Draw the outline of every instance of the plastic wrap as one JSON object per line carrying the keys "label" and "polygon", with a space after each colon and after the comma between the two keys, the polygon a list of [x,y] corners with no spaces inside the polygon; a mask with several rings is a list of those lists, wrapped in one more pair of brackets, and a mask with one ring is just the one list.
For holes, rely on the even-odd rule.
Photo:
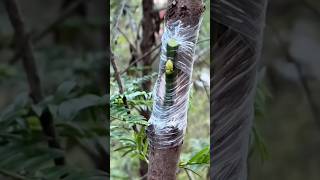
{"label": "plastic wrap", "polygon": [[263,30],[265,21],[265,16],[267,0],[215,0],[212,4],[212,17],[214,22],[213,29],[217,37],[214,41],[213,51],[214,59],[214,72],[211,84],[213,84],[211,95],[212,100],[211,109],[212,114],[211,119],[211,179],[220,180],[247,180],[247,163],[250,135],[254,114],[254,98],[256,86],[257,65],[260,54]]}
{"label": "plastic wrap", "polygon": [[155,148],[161,149],[173,147],[181,144],[183,140],[183,136],[187,125],[187,116],[189,93],[190,87],[192,83],[191,79],[194,59],[193,59],[196,43],[198,37],[201,20],[198,25],[192,26],[191,25],[185,26],[179,19],[178,21],[166,23],[164,33],[161,40],[162,42],[158,77],[155,85],[153,89],[153,94],[154,102],[151,116],[149,120],[149,125],[147,129],[148,134],[149,144]]}

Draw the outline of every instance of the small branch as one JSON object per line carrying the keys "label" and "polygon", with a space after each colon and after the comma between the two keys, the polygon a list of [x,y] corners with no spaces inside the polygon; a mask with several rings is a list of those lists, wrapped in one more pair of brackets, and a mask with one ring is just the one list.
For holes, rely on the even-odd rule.
{"label": "small branch", "polygon": [[206,93],[208,99],[210,100],[210,96],[208,91],[206,87],[205,81],[202,80],[200,76],[198,76],[199,80],[201,81]]}
{"label": "small branch", "polygon": [[208,39],[204,39],[197,42],[197,45],[211,40],[210,39],[209,37]]}
{"label": "small branch", "polygon": [[135,43],[138,48],[138,46],[140,37],[140,33],[139,35],[140,32],[140,29],[142,25],[141,24],[141,20],[138,25],[136,36]]}
{"label": "small branch", "polygon": [[[5,7],[9,16],[12,25],[15,31],[16,40],[18,41],[18,47],[22,47],[22,59],[23,67],[26,73],[28,81],[30,91],[30,95],[35,105],[36,104],[42,101],[43,97],[40,80],[35,62],[35,60],[31,44],[28,36],[25,31],[24,23],[21,17],[20,12],[17,5],[16,0],[4,0]],[[60,145],[56,138],[55,128],[52,117],[49,111],[47,109],[40,117],[40,122],[42,129],[43,133],[47,136],[48,140],[48,144],[50,148],[62,149]],[[54,159],[56,165],[64,165],[65,163],[64,157],[59,157]]]}
{"label": "small branch", "polygon": [[151,60],[151,64],[153,64],[156,59],[159,58],[160,52],[161,51],[158,51]]}
{"label": "small branch", "polygon": [[116,64],[115,59],[113,54],[111,54],[111,58],[110,58],[112,66],[114,70],[115,77],[118,84],[120,94],[123,94],[124,92],[124,90],[122,82],[120,76],[120,72],[119,74],[118,68]]}
{"label": "small branch", "polygon": [[124,37],[129,44],[134,50],[135,51],[137,52],[137,50],[135,46],[135,44],[134,46],[132,42],[131,44],[131,42],[126,34],[119,28],[118,29],[118,30]]}
{"label": "small branch", "polygon": [[147,56],[148,56],[156,50],[161,47],[161,44],[158,45],[154,48],[144,54],[139,58],[129,64],[129,66],[125,68],[121,73],[120,71],[120,75],[121,75],[128,71],[130,67],[131,67],[138,62],[142,60]]}
{"label": "small branch", "polygon": [[126,4],[126,1],[128,0],[122,0],[121,5],[121,6],[117,15],[115,19],[115,22],[113,24],[112,30],[116,29],[118,26],[119,21],[123,13],[124,8]]}
{"label": "small branch", "polygon": [[[114,70],[115,77],[118,84],[119,89],[119,93],[123,95],[124,93],[124,88],[123,84],[121,80],[120,74],[118,70],[118,67],[117,67],[113,53],[111,53],[111,57],[110,58],[112,66]],[[127,114],[131,114],[130,111],[127,101],[125,96],[123,96],[122,100],[123,100],[125,108],[128,110],[127,113]],[[138,130],[137,128],[134,124],[133,129],[137,134]]]}
{"label": "small branch", "polygon": [[189,173],[187,169],[184,169],[186,174],[187,174],[189,180],[193,180],[193,179]]}
{"label": "small branch", "polygon": [[[127,0],[122,0],[120,8],[118,13],[113,24],[113,26],[110,32],[114,33],[117,29],[118,25],[118,24],[123,13],[124,8],[126,4]],[[112,42],[114,42],[115,37],[113,34],[112,38]]]}

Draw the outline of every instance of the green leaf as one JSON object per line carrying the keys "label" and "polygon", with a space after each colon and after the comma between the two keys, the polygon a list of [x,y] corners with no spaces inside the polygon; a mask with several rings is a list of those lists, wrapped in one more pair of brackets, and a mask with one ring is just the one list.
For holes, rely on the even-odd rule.
{"label": "green leaf", "polygon": [[118,148],[113,151],[116,151],[114,152],[119,151],[130,148],[130,149],[134,147],[135,146],[129,145],[127,146],[123,146]]}
{"label": "green leaf", "polygon": [[183,168],[184,167],[188,166],[189,165],[194,165],[209,164],[210,162],[210,148],[211,147],[207,146],[201,150],[194,155],[186,162],[181,162],[179,163],[179,167]]}
{"label": "green leaf", "polygon": [[256,127],[257,126],[253,126],[252,130],[254,137],[254,142],[255,146],[258,150],[259,151],[262,162],[263,162],[269,158],[269,156],[268,151],[263,139],[262,138]]}
{"label": "green leaf", "polygon": [[105,105],[107,101],[106,101],[105,97],[101,97],[94,95],[88,94],[90,95],[85,95],[81,97],[68,100],[59,105],[58,110],[58,116],[60,117],[64,120],[70,120],[74,119],[76,115],[78,115],[79,112],[87,108]]}
{"label": "green leaf", "polygon": [[210,147],[208,146],[206,147],[194,155],[188,162],[189,163],[202,163],[209,164],[210,158],[209,159],[210,155]]}
{"label": "green leaf", "polygon": [[69,94],[76,86],[77,85],[76,82],[72,81],[66,81],[64,82],[60,85],[58,87],[56,92],[56,96],[61,97],[67,97]]}

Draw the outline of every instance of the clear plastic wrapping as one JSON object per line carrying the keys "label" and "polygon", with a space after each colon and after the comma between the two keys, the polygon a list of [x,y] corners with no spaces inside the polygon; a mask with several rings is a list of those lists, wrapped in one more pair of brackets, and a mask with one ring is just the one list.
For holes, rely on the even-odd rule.
{"label": "clear plastic wrapping", "polygon": [[216,21],[229,27],[246,37],[254,41],[260,40],[260,36],[265,25],[264,19],[267,0],[214,0],[212,4],[212,18]]}
{"label": "clear plastic wrapping", "polygon": [[174,147],[182,143],[184,134],[187,124],[187,116],[189,93],[190,87],[192,83],[193,58],[197,39],[198,39],[199,29],[201,21],[196,26],[184,25],[179,19],[178,21],[166,23],[164,33],[161,40],[162,42],[158,77],[155,85],[153,89],[153,96],[154,100],[152,113],[149,120],[149,124],[147,131],[150,146],[160,149]]}
{"label": "clear plastic wrapping", "polygon": [[212,4],[212,16],[216,26],[212,27],[214,32],[218,34],[213,47],[214,64],[213,85],[211,96],[212,100],[211,109],[212,114],[211,119],[211,170],[211,178],[217,180],[247,180],[247,160],[249,148],[249,142],[251,129],[254,116],[254,98],[256,86],[257,65],[260,54],[263,30],[265,22],[265,17],[267,0],[215,0]]}

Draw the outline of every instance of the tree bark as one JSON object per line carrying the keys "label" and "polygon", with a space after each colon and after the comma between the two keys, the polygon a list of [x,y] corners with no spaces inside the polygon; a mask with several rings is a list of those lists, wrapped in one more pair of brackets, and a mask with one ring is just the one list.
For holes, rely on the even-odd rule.
{"label": "tree bark", "polygon": [[[15,31],[15,35],[18,42],[18,49],[22,49],[22,61],[24,69],[27,75],[28,82],[30,91],[30,95],[34,103],[35,104],[39,103],[43,98],[43,94],[42,93],[40,80],[36,66],[31,44],[28,36],[25,31],[25,27],[17,5],[16,0],[5,0],[4,3],[12,25]],[[48,140],[48,144],[50,148],[62,149],[57,139],[56,134],[55,128],[52,117],[52,116],[47,108],[40,117],[40,122],[42,129],[43,133],[47,136]],[[55,165],[64,165],[65,161],[64,157],[59,157],[54,159]]]}
{"label": "tree bark", "polygon": [[[154,11],[154,5],[153,0],[143,0],[142,2],[143,12],[142,27],[143,33],[142,40],[140,46],[140,50],[141,48],[142,55],[150,51],[155,43],[155,32],[158,32],[160,27],[160,19],[158,13]],[[142,76],[149,75],[151,71],[152,60],[151,62],[151,54],[150,54],[146,56],[145,56],[142,61],[143,65],[143,69]],[[143,90],[148,91],[152,90],[151,89],[151,81],[150,80],[143,82],[142,86]]]}
{"label": "tree bark", "polygon": [[[142,2],[143,14],[143,18],[141,23],[143,32],[142,33],[142,39],[140,45],[141,54],[143,55],[149,52],[150,52],[155,44],[155,32],[159,32],[160,26],[160,19],[158,13],[159,12],[154,11],[154,5],[153,0],[143,0]],[[142,63],[143,67],[142,74],[144,76],[149,75],[151,72],[152,60],[152,55],[151,53],[143,57]],[[142,180],[147,180],[146,175],[148,171],[148,164],[144,161],[141,160],[140,163],[139,171],[140,175],[142,178]],[[151,91],[151,80],[148,80],[142,83],[142,89],[147,92]],[[150,110],[146,109],[147,110],[142,110],[141,109],[140,114],[145,114],[150,117]],[[131,59],[130,64],[135,60],[135,58]],[[134,52],[137,53],[139,52]]]}
{"label": "tree bark", "polygon": [[[182,142],[175,147],[158,148],[155,146],[150,145],[149,152],[148,180],[175,180],[177,175],[179,158],[182,147]],[[168,5],[166,16],[166,22],[169,26],[176,21],[179,20],[186,26],[190,25],[192,27],[198,25],[201,19],[202,14],[205,8],[201,0],[169,0]],[[188,83],[188,78],[183,79],[179,78],[183,72],[178,71],[180,72],[175,72],[177,76],[177,83],[182,85]],[[149,138],[154,136],[152,129],[152,127],[147,127],[150,128],[147,132]],[[186,92],[187,89],[183,87],[181,92]],[[174,131],[175,135],[184,133],[179,131],[180,132],[175,132]],[[177,58],[181,58],[178,53],[176,56]],[[156,142],[160,144],[162,142]],[[189,60],[192,62],[192,59]]]}
{"label": "tree bark", "polygon": [[150,146],[149,152],[150,150],[149,157],[149,163],[148,176],[148,180],[175,180],[176,178],[178,168],[177,164],[178,165],[180,154],[182,148],[182,144],[173,148],[165,149],[158,149],[151,147]]}

